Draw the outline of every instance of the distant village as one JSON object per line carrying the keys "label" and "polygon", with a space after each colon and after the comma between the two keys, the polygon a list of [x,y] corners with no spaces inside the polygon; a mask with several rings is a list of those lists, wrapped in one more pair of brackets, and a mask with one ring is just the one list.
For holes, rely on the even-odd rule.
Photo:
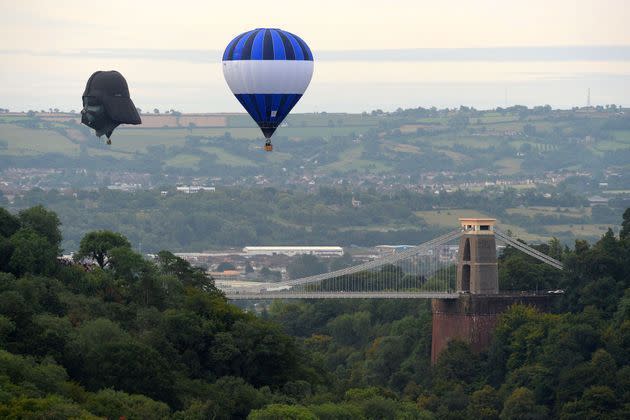
{"label": "distant village", "polygon": [[[479,191],[492,187],[524,189],[547,186],[553,188],[568,178],[579,177],[591,180],[593,173],[577,171],[544,172],[534,176],[505,176],[489,173],[472,180],[463,178],[461,174],[452,171],[428,172],[420,174],[414,182],[408,177],[398,175],[354,174],[342,177],[324,176],[306,173],[287,177],[283,185],[314,192],[321,187],[334,185],[360,189],[374,188],[383,192],[401,190],[420,192],[430,191],[436,194],[451,193],[459,190],[468,191]],[[11,203],[15,197],[36,188],[46,191],[56,190],[63,195],[71,195],[78,190],[97,190],[102,188],[129,192],[159,188],[165,184],[156,185],[149,173],[111,171],[110,172],[96,171],[88,173],[88,169],[66,170],[48,168],[7,168],[0,171],[0,192]],[[247,176],[234,179],[218,177],[172,177],[173,187],[160,190],[162,197],[171,193],[182,194],[195,194],[201,192],[213,192],[222,187],[253,186],[277,186],[277,181],[265,175]],[[613,178],[619,175],[613,172],[605,172],[603,182],[597,182],[596,189],[598,194],[606,194],[608,183],[604,181],[609,177]],[[351,205],[358,208],[362,203],[356,199]],[[85,183],[76,182],[76,178],[86,178]]]}

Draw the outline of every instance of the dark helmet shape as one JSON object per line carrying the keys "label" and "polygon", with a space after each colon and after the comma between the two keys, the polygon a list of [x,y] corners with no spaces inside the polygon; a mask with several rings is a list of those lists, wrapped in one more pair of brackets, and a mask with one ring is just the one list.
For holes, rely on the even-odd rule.
{"label": "dark helmet shape", "polygon": [[94,129],[98,137],[105,134],[109,139],[114,129],[120,124],[141,124],[141,119],[130,97],[128,86],[124,77],[118,71],[97,71],[89,77],[83,96],[82,123]]}

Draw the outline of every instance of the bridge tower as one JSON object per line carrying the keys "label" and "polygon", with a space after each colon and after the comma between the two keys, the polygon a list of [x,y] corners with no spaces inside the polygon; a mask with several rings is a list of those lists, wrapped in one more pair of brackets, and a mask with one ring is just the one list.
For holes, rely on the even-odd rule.
{"label": "bridge tower", "polygon": [[494,226],[497,219],[465,218],[459,218],[463,233],[460,239],[459,246],[457,276],[456,288],[458,292],[477,294],[498,294],[498,268],[496,252],[496,244],[494,234]]}
{"label": "bridge tower", "polygon": [[449,341],[456,339],[468,343],[474,352],[479,352],[487,348],[490,343],[499,315],[512,305],[517,303],[534,306],[543,311],[547,311],[550,307],[551,299],[549,295],[540,295],[520,292],[499,294],[497,257],[494,227],[496,220],[483,218],[460,218],[462,232],[459,244],[456,288],[460,295],[458,299],[432,299],[433,328],[432,333],[432,363],[436,363],[439,355],[447,346]]}

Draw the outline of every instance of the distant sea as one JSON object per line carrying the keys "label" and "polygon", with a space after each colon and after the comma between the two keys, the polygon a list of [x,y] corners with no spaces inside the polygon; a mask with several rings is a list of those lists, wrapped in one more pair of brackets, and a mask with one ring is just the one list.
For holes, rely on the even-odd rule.
{"label": "distant sea", "polygon": [[[379,109],[390,111],[397,108],[474,106],[480,110],[517,104],[531,106],[548,104],[555,108],[568,108],[586,105],[588,88],[592,104],[613,104],[630,107],[630,46],[552,47],[433,49],[345,51],[315,51],[316,65],[311,87],[293,112],[359,112]],[[0,107],[17,111],[56,108],[67,111],[80,109],[82,92],[88,77],[93,71],[117,69],[127,77],[135,105],[145,110],[174,109],[184,112],[241,112],[240,106],[223,81],[220,51],[182,50],[96,50],[23,51],[11,50],[0,51]]]}

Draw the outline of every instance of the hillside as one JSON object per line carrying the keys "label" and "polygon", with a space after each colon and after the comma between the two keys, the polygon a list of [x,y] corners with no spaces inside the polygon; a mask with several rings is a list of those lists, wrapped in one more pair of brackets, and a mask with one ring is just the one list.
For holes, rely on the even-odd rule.
{"label": "hillside", "polygon": [[623,111],[616,109],[551,110],[548,106],[529,109],[522,106],[483,112],[463,107],[458,110],[414,109],[386,113],[375,111],[369,114],[291,114],[274,137],[276,154],[261,154],[261,134],[248,116],[240,114],[144,114],[142,126],[122,126],[114,133],[112,147],[107,147],[80,124],[77,114],[34,113],[24,114],[9,113],[0,115],[0,161],[19,166],[38,163],[37,157],[55,154],[66,158],[49,166],[82,167],[79,157],[88,158],[99,167],[114,159],[118,168],[215,177],[225,169],[239,169],[241,175],[263,174],[278,182],[284,177],[306,173],[316,177],[406,176],[419,181],[421,174],[442,173],[454,179],[479,180],[514,179],[539,175],[543,172],[566,173],[590,172],[613,168],[626,170],[630,148],[630,119]]}

